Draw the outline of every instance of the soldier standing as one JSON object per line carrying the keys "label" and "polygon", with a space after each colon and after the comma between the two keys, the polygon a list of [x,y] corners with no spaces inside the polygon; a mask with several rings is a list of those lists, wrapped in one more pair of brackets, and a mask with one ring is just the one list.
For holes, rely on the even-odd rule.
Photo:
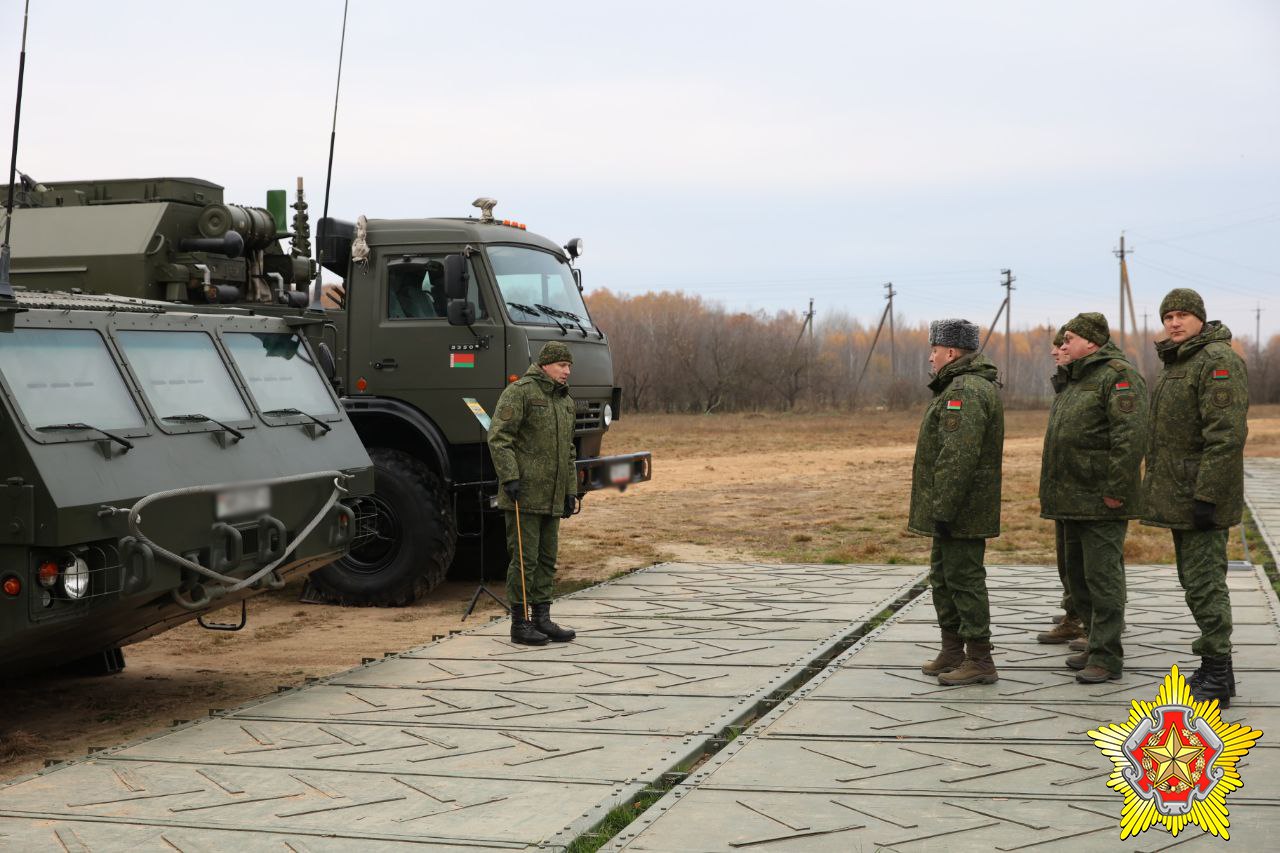
{"label": "soldier standing", "polygon": [[992,657],[989,604],[984,563],[986,540],[999,534],[1002,453],[1004,433],[1003,407],[996,388],[996,367],[980,352],[978,326],[957,318],[931,323],[929,364],[934,375],[928,386],[935,394],[925,413],[919,432],[914,465],[908,530],[932,538],[930,582],[943,644],[938,657],[922,666],[922,673],[936,676],[943,685],[995,683],[999,678]]}
{"label": "soldier standing", "polygon": [[1087,648],[1065,660],[1081,683],[1099,683],[1120,678],[1123,671],[1123,634],[1126,588],[1123,552],[1129,519],[1138,518],[1142,458],[1145,450],[1147,398],[1145,381],[1130,360],[1110,341],[1108,324],[1102,313],[1081,313],[1066,324],[1062,349],[1070,360],[1066,368],[1066,385],[1054,400],[1045,437],[1040,487],[1041,516],[1062,523],[1067,589],[1088,635]]}
{"label": "soldier standing", "polygon": [[507,598],[511,605],[511,641],[529,646],[574,639],[575,632],[551,622],[550,609],[558,547],[559,520],[572,514],[577,496],[576,453],[572,442],[576,409],[567,389],[573,358],[565,343],[547,342],[524,376],[501,392],[488,434],[488,444],[500,485],[498,504],[505,512],[508,549],[511,556],[507,577]]}
{"label": "soldier standing", "polygon": [[1189,608],[1201,633],[1190,649],[1202,662],[1189,680],[1197,702],[1216,698],[1226,708],[1235,690],[1231,653],[1232,614],[1226,577],[1227,561],[1226,551],[1229,528],[1241,522],[1243,506],[1243,452],[1247,434],[1248,399],[1246,366],[1231,347],[1231,331],[1219,321],[1207,322],[1203,299],[1192,289],[1179,288],[1168,292],[1159,309],[1167,338],[1155,344],[1163,366],[1151,403],[1151,435],[1147,453],[1142,524],[1171,528],[1179,578]]}
{"label": "soldier standing", "polygon": [[[1082,636],[1083,632],[1080,620],[1071,599],[1066,577],[1066,570],[1063,522],[1055,520],[1055,544],[1057,568],[1063,591],[1061,603],[1064,612],[1054,617],[1055,628],[1037,635],[1038,642],[1046,644],[1059,644],[1069,642]],[[1066,387],[1067,378],[1066,365],[1070,362],[1070,358],[1061,348],[1066,326],[1059,328],[1053,340],[1050,353],[1055,365],[1055,371],[1049,380],[1056,396]]]}

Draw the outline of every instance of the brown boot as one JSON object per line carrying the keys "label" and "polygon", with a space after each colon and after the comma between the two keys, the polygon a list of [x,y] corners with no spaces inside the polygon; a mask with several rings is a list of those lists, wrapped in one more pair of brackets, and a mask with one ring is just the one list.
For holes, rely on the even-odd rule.
{"label": "brown boot", "polygon": [[1071,669],[1079,671],[1083,670],[1088,666],[1089,652],[1085,651],[1069,656],[1065,661],[1066,665]]}
{"label": "brown boot", "polygon": [[1080,652],[1088,651],[1088,638],[1087,634],[1082,634],[1082,635],[1070,641],[1068,644],[1069,650]]}
{"label": "brown boot", "polygon": [[1063,619],[1054,629],[1037,634],[1037,642],[1044,644],[1062,644],[1083,636],[1083,627],[1079,621],[1072,619]]}
{"label": "brown boot", "polygon": [[1076,678],[1077,682],[1085,684],[1096,684],[1103,683],[1110,680],[1117,680],[1122,677],[1122,672],[1113,672],[1099,665],[1091,664],[1076,673]]}
{"label": "brown boot", "polygon": [[962,664],[965,659],[964,644],[959,636],[942,629],[942,648],[938,655],[932,660],[922,665],[921,670],[924,675],[936,676],[943,672],[950,670]]}
{"label": "brown boot", "polygon": [[991,655],[992,645],[988,640],[969,640],[966,645],[965,661],[957,668],[941,673],[938,677],[939,683],[948,686],[968,685],[977,683],[992,684],[998,682],[998,675]]}

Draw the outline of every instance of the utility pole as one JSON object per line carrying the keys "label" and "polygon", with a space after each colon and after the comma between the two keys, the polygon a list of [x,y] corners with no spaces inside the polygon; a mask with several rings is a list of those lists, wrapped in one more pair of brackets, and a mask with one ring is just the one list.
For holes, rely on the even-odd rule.
{"label": "utility pole", "polygon": [[1255,365],[1261,365],[1261,348],[1260,325],[1260,317],[1262,310],[1259,302],[1255,310]]}
{"label": "utility pole", "polygon": [[1011,293],[1014,288],[1012,282],[1016,280],[1009,269],[1002,269],[1001,274],[1005,277],[1002,286],[1006,289],[1005,304],[1005,332],[1006,336],[1005,345],[1005,366],[1006,373],[1005,392],[1011,396],[1012,361],[1011,356]]}
{"label": "utility pole", "polygon": [[[1125,314],[1126,298],[1128,299],[1131,314],[1133,314],[1132,307],[1132,299],[1125,258],[1127,254],[1132,254],[1134,250],[1125,248],[1125,236],[1122,230],[1119,242],[1119,248],[1112,251],[1119,260],[1120,274],[1119,285],[1120,289],[1119,294],[1120,301],[1119,322],[1120,335],[1119,344],[1121,351],[1125,348]],[[1136,316],[1132,316],[1130,321],[1136,326]]]}
{"label": "utility pole", "polygon": [[889,338],[890,340],[891,362],[891,369],[890,373],[891,379],[896,377],[896,351],[894,329],[894,316],[893,301],[896,291],[894,291],[892,282],[888,282],[883,285],[887,292],[885,297],[888,301]]}

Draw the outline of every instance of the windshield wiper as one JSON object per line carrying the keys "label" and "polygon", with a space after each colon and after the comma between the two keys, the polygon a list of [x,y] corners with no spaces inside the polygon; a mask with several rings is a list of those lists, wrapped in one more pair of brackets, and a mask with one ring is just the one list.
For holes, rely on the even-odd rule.
{"label": "windshield wiper", "polygon": [[508,305],[524,313],[534,316],[541,316],[537,310],[530,306],[524,304],[512,302],[507,302]]}
{"label": "windshield wiper", "polygon": [[535,304],[535,307],[539,309],[549,317],[560,329],[563,335],[568,335],[568,327],[563,324],[557,319],[560,314],[559,310],[540,304]]}
{"label": "windshield wiper", "polygon": [[307,418],[323,429],[326,434],[332,430],[332,426],[321,419],[311,414],[296,408],[289,407],[264,411],[264,415],[276,417],[283,416],[302,416]]}
{"label": "windshield wiper", "polygon": [[53,424],[36,428],[40,432],[51,431],[86,430],[95,432],[121,445],[127,450],[133,449],[134,445],[131,441],[118,434],[84,423],[78,423]]}
{"label": "windshield wiper", "polygon": [[203,414],[197,413],[162,417],[162,420],[193,423],[198,422],[211,422],[232,435],[238,440],[245,438],[243,432],[229,425]]}

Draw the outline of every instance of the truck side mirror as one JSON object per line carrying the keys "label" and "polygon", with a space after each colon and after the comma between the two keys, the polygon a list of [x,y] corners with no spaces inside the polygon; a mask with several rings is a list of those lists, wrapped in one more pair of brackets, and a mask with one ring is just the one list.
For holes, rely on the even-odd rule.
{"label": "truck side mirror", "polygon": [[459,326],[470,326],[474,324],[476,317],[476,311],[475,306],[464,298],[458,298],[449,300],[447,311],[450,325]]}
{"label": "truck side mirror", "polygon": [[465,257],[460,254],[452,254],[445,257],[443,262],[444,270],[444,287],[446,297],[450,300],[465,300],[468,287],[468,277]]}
{"label": "truck side mirror", "polygon": [[571,269],[577,288],[580,292],[583,290],[582,275],[581,270],[575,267]]}

